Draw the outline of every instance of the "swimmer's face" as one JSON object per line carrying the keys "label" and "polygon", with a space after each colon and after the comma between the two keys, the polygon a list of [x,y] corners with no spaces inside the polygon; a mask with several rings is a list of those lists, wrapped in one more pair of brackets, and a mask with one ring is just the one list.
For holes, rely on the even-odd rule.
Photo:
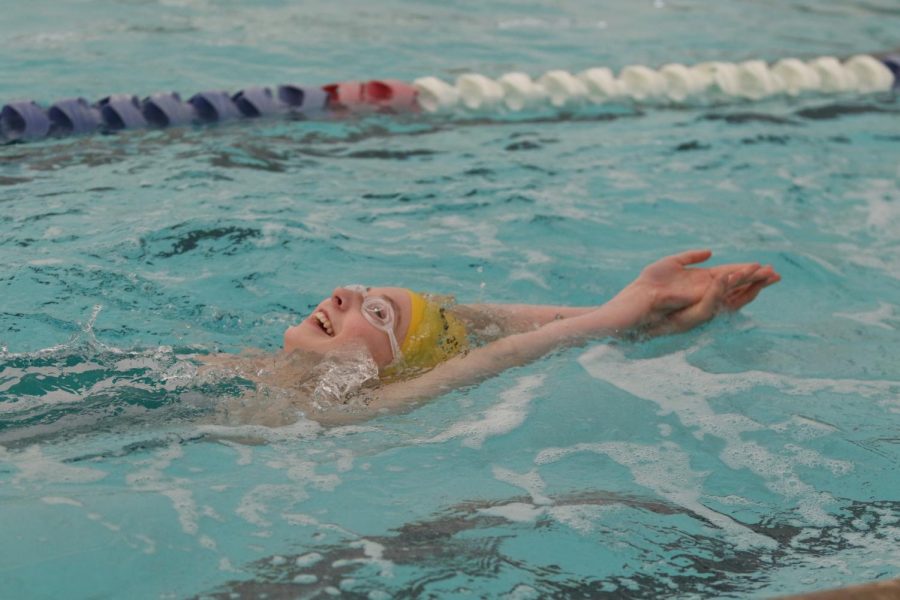
{"label": "swimmer's face", "polygon": [[[335,289],[331,296],[320,302],[311,315],[298,324],[287,329],[284,335],[284,351],[305,350],[322,354],[342,350],[365,349],[381,369],[392,363],[393,355],[390,339],[387,333],[377,328],[365,318],[361,311],[364,295],[358,290],[340,287]],[[411,300],[406,289],[389,287],[373,287],[367,289],[366,296],[383,296],[393,308],[395,317],[393,325],[394,336],[402,346],[409,324]]]}

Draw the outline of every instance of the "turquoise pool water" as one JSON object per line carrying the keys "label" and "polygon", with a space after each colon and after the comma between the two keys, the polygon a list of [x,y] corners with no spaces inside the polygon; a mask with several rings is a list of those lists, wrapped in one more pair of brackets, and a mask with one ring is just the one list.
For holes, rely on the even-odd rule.
{"label": "turquoise pool water", "polygon": [[[900,109],[894,96],[796,100],[700,109],[611,108],[563,115],[262,122],[0,146],[0,597],[9,598],[369,597],[762,597],[895,576],[900,572],[900,237]],[[40,1],[5,8],[0,33],[0,100],[224,88],[285,82],[312,83],[371,76],[406,78],[560,68],[848,54],[893,48],[900,17],[894,2],[510,2],[479,6],[460,3],[229,1],[203,0],[80,0],[60,4]],[[584,304],[601,303],[660,255],[696,246],[713,247],[720,261],[757,260],[773,263],[785,279],[744,312],[689,334],[640,344],[602,343],[556,355],[404,414],[328,431],[303,420],[284,428],[205,425],[222,400],[240,395],[246,384],[199,377],[184,353],[278,348],[283,330],[338,284],[355,281],[426,288],[473,300]]]}

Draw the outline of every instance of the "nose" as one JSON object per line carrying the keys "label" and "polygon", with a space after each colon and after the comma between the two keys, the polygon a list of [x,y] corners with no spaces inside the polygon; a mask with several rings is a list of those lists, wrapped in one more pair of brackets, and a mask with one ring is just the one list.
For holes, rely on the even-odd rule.
{"label": "nose", "polygon": [[334,289],[332,296],[332,302],[335,307],[340,310],[346,310],[353,304],[354,296],[359,294],[358,293],[345,287],[339,287]]}

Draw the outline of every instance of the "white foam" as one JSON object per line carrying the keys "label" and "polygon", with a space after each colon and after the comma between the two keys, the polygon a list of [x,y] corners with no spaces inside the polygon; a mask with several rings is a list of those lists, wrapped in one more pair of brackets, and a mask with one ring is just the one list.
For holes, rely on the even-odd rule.
{"label": "white foam", "polygon": [[383,558],[384,550],[384,546],[376,542],[363,538],[349,544],[350,547],[358,548],[362,548],[365,558],[353,559],[344,559],[333,561],[332,566],[336,568],[356,564],[370,564],[379,567],[379,576],[387,578],[393,577],[393,562]]}
{"label": "white foam", "polygon": [[312,537],[317,541],[323,540],[326,536],[325,531],[335,532],[345,537],[353,538],[357,538],[358,535],[336,524],[330,523],[323,523],[311,516],[298,513],[282,513],[281,516],[286,522],[292,525],[312,527],[322,530],[315,533]]}
{"label": "white foam", "polygon": [[517,584],[510,592],[503,596],[504,600],[535,600],[541,597],[541,594],[536,589],[524,584]]}
{"label": "white foam", "polygon": [[594,523],[601,519],[604,515],[612,510],[617,510],[619,507],[609,506],[603,506],[594,504],[574,505],[568,505],[547,507],[546,513],[559,522],[582,534],[590,534],[594,529]]}
{"label": "white foam", "polygon": [[101,480],[107,476],[106,472],[86,467],[69,465],[46,455],[40,446],[32,445],[21,451],[9,451],[4,447],[0,445],[0,463],[5,463],[16,469],[18,473],[11,481],[12,485],[21,485],[26,482],[33,483],[87,483]]}
{"label": "white foam", "polygon": [[63,497],[48,496],[44,496],[40,500],[46,504],[53,505],[69,505],[79,507],[83,507],[83,503],[77,500],[71,498]]}
{"label": "white foam", "polygon": [[295,561],[295,565],[301,568],[310,566],[320,561],[324,557],[317,552],[312,552],[297,557]]}
{"label": "white foam", "polygon": [[854,465],[852,462],[834,459],[827,459],[817,452],[791,444],[787,444],[783,447],[788,451],[793,453],[795,462],[804,466],[811,467],[822,467],[826,468],[836,476],[844,475],[854,470]]}
{"label": "white foam", "polygon": [[158,488],[153,490],[168,498],[177,514],[180,525],[183,531],[191,535],[196,535],[199,531],[198,517],[196,505],[194,501],[192,492],[183,488],[176,488],[170,489]]}
{"label": "white foam", "polygon": [[286,499],[297,502],[305,500],[309,497],[302,486],[296,486],[292,484],[260,484],[255,486],[243,495],[235,511],[237,515],[249,523],[261,528],[268,528],[272,526],[272,522],[267,517],[269,509],[267,502],[278,499]]}
{"label": "white foam", "polygon": [[874,327],[891,330],[898,329],[889,323],[892,321],[899,321],[900,317],[894,315],[894,305],[886,302],[878,302],[878,308],[869,311],[854,313],[847,313],[841,312],[831,313],[836,317],[846,319]]}
{"label": "white foam", "polygon": [[220,443],[233,449],[237,453],[238,458],[235,465],[244,466],[252,464],[253,456],[253,450],[251,447],[244,444],[240,444],[226,440],[219,440]]}
{"label": "white foam", "polygon": [[418,443],[441,443],[457,438],[463,438],[462,445],[479,449],[488,437],[505,434],[519,427],[526,419],[528,406],[536,394],[537,389],[543,384],[544,375],[529,375],[518,378],[514,387],[506,390],[500,394],[501,401],[483,412],[480,419],[457,422],[444,431],[431,438],[414,440]]}
{"label": "white foam", "polygon": [[799,415],[793,415],[785,421],[771,425],[770,429],[779,432],[789,432],[795,439],[804,440],[813,439],[834,433],[838,430],[835,426]]}
{"label": "white foam", "polygon": [[316,437],[325,430],[319,423],[299,417],[296,422],[281,427],[269,427],[261,425],[239,425],[235,426],[206,424],[197,426],[194,431],[201,434],[206,434],[220,441],[231,439],[243,440],[244,439],[261,440],[271,443]]}
{"label": "white foam", "polygon": [[524,253],[526,261],[524,265],[511,269],[508,279],[511,281],[530,281],[544,289],[551,289],[551,286],[540,275],[533,271],[531,267],[538,265],[543,265],[552,263],[552,259],[542,252],[534,250],[525,250]]}
{"label": "white foam", "polygon": [[546,512],[546,508],[535,506],[531,504],[516,502],[479,509],[478,513],[483,515],[500,517],[512,522],[533,522]]}
{"label": "white foam", "polygon": [[801,514],[810,522],[821,525],[833,524],[834,520],[823,507],[835,501],[829,494],[819,492],[801,480],[793,467],[810,458],[805,454],[799,458],[795,451],[792,456],[779,455],[753,441],[744,440],[742,434],[768,428],[743,415],[713,412],[707,399],[732,394],[759,386],[772,387],[786,394],[807,395],[820,391],[826,391],[859,396],[884,395],[900,386],[899,382],[840,379],[807,379],[758,371],[720,374],[707,373],[688,363],[684,351],[652,359],[626,360],[620,351],[608,346],[599,346],[586,351],[579,359],[579,363],[594,377],[604,380],[633,395],[657,403],[662,414],[675,413],[685,427],[690,428],[698,439],[711,435],[724,440],[725,447],[720,456],[724,463],[735,470],[747,469],[763,479],[769,489],[795,501]]}
{"label": "white foam", "polygon": [[151,538],[145,535],[141,534],[135,534],[134,537],[145,545],[142,549],[141,548],[142,553],[149,555],[155,554],[156,550],[156,542]]}
{"label": "white foam", "polygon": [[527,492],[531,496],[532,500],[535,504],[549,504],[552,502],[543,492],[545,488],[545,483],[536,469],[533,469],[526,473],[520,474],[505,468],[493,465],[492,470],[494,478],[498,480],[520,488]]}
{"label": "white foam", "polygon": [[[445,232],[452,232],[452,245],[460,255],[487,260],[493,259],[497,254],[505,251],[506,246],[497,239],[498,227],[489,220],[474,220],[458,215],[443,215],[436,218],[430,223],[436,228]],[[435,230],[430,227],[413,237],[419,237],[423,242],[431,240],[435,234]]]}
{"label": "white foam", "polygon": [[352,451],[348,449],[339,449],[335,451],[336,459],[335,467],[340,472],[346,472],[352,469],[354,460],[354,456]]}
{"label": "white foam", "polygon": [[219,571],[226,572],[236,572],[237,570],[233,565],[230,560],[226,557],[221,557],[219,560],[218,567]]}
{"label": "white foam", "polygon": [[145,467],[126,475],[126,483],[133,490],[141,492],[154,492],[168,498],[176,514],[180,527],[183,532],[196,538],[198,543],[205,548],[215,550],[215,541],[208,536],[200,534],[198,509],[192,493],[186,486],[190,483],[187,479],[167,476],[164,472],[173,462],[183,456],[183,450],[179,442],[174,442],[158,452],[151,458],[137,463]]}
{"label": "white foam", "polygon": [[320,490],[331,491],[341,482],[340,478],[334,474],[320,475],[315,472],[316,463],[285,451],[277,457],[266,462],[267,467],[278,470],[283,470],[289,479],[298,484],[310,484]]}
{"label": "white foam", "polygon": [[541,451],[535,458],[535,464],[545,464],[558,461],[571,454],[585,452],[604,454],[616,462],[629,469],[636,483],[653,491],[661,497],[688,510],[710,522],[731,536],[737,547],[749,547],[753,546],[776,547],[776,542],[751,530],[727,516],[711,509],[701,503],[702,481],[706,474],[691,470],[689,456],[683,452],[673,442],[664,442],[657,446],[653,446],[622,442],[606,442],[602,443],[584,443],[565,448],[554,448]]}
{"label": "white foam", "polygon": [[224,520],[220,514],[212,507],[208,505],[203,505],[201,511],[201,515],[204,517],[213,519],[222,523]]}
{"label": "white foam", "polygon": [[295,454],[286,447],[276,457],[266,461],[265,466],[283,472],[292,483],[286,484],[260,484],[253,487],[243,495],[235,511],[237,515],[249,523],[261,528],[260,534],[270,535],[274,520],[269,513],[277,513],[287,524],[321,526],[317,520],[306,515],[280,512],[289,507],[294,506],[308,499],[307,485],[322,491],[332,491],[341,483],[340,477],[333,474],[320,475],[315,472],[316,463]]}
{"label": "white foam", "polygon": [[328,437],[335,437],[339,438],[362,433],[372,433],[381,431],[377,427],[360,425],[347,425],[343,426],[337,426],[322,432],[323,436]]}

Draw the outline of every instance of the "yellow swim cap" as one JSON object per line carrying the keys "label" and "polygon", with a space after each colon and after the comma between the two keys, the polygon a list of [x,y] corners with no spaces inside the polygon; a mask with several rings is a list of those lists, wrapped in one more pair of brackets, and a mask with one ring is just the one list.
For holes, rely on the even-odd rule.
{"label": "yellow swim cap", "polygon": [[439,303],[411,290],[407,290],[411,300],[411,309],[410,322],[404,339],[401,346],[401,361],[385,370],[385,375],[392,377],[427,370],[468,349],[468,339],[465,325],[455,316]]}

